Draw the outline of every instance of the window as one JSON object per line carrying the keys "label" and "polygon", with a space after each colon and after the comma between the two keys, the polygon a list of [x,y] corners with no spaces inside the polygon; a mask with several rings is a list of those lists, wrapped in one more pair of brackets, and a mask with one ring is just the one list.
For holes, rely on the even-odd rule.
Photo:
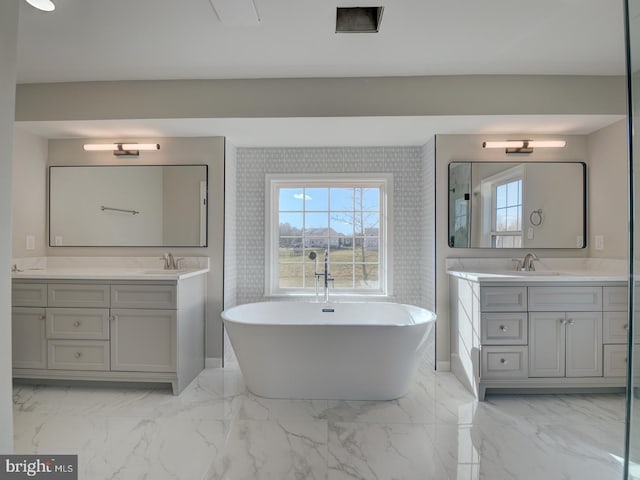
{"label": "window", "polygon": [[[315,294],[317,281],[320,292],[324,286],[322,280],[316,273],[321,274],[324,270],[324,256],[327,251],[329,271],[333,279],[332,293],[355,294],[389,294],[389,223],[387,213],[390,203],[390,176],[338,175],[327,177],[278,175],[267,177],[267,225],[268,231],[266,293],[273,295],[302,294]],[[310,252],[316,252],[316,261],[310,258]]]}
{"label": "window", "polygon": [[480,198],[481,212],[479,220],[482,227],[482,246],[497,248],[523,248],[523,200],[525,196],[524,187],[525,172],[523,164],[512,167],[508,165],[504,165],[503,169],[490,175],[480,179]]}
{"label": "window", "polygon": [[491,234],[492,238],[492,246],[498,248],[522,248],[522,179],[519,178],[494,185],[494,227]]}

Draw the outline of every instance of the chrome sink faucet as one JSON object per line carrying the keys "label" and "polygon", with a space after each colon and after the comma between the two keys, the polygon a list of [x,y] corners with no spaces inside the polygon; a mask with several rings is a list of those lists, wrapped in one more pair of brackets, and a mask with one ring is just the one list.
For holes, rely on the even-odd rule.
{"label": "chrome sink faucet", "polygon": [[324,259],[324,272],[317,272],[317,253],[312,251],[309,255],[310,260],[315,260],[315,268],[314,272],[316,283],[316,298],[318,294],[318,282],[321,277],[323,279],[324,289],[324,293],[323,297],[326,304],[329,300],[329,282],[334,283],[334,278],[331,277],[328,266],[329,262],[328,257],[328,250],[325,250]]}
{"label": "chrome sink faucet", "polygon": [[534,261],[538,260],[538,257],[533,253],[527,253],[524,258],[523,262],[522,263],[522,269],[526,271],[535,271],[535,267],[533,263]]}
{"label": "chrome sink faucet", "polygon": [[174,258],[173,254],[169,252],[164,254],[162,255],[164,256],[158,257],[163,260],[164,260],[164,267],[162,267],[166,270],[178,270],[180,261],[185,260],[182,258]]}

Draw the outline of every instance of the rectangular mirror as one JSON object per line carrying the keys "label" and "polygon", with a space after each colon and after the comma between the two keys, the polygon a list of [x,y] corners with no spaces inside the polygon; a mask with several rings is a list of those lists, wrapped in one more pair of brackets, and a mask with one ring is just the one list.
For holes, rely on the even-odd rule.
{"label": "rectangular mirror", "polygon": [[449,164],[449,246],[456,248],[586,248],[586,165],[580,162],[453,162]]}
{"label": "rectangular mirror", "polygon": [[208,167],[204,165],[144,165],[136,166],[49,166],[49,246],[101,247],[123,246],[169,247],[207,247],[207,217]]}

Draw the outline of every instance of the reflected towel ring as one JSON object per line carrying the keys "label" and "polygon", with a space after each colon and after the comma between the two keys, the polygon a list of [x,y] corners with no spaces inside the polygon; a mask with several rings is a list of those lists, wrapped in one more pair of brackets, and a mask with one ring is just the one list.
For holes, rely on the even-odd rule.
{"label": "reflected towel ring", "polygon": [[542,209],[538,209],[533,211],[532,211],[529,218],[530,219],[530,223],[534,226],[538,226],[542,224],[543,220],[542,213]]}

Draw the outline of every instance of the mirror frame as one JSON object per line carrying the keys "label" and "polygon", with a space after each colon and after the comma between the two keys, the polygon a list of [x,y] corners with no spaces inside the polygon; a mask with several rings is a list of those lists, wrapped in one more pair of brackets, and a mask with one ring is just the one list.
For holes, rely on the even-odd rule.
{"label": "mirror frame", "polygon": [[[577,250],[587,248],[588,244],[587,227],[587,166],[585,162],[568,160],[564,161],[515,161],[511,160],[499,161],[471,161],[453,160],[448,163],[447,170],[447,243],[448,248],[457,249],[478,249],[496,251],[507,250],[548,249],[563,249],[568,250],[573,249]],[[464,164],[467,163],[471,165],[476,164],[497,164],[502,163],[514,166],[522,164],[573,164],[582,166],[582,230],[583,244],[581,247],[549,246],[508,247],[506,248],[469,246],[467,247],[456,247],[451,245],[451,216],[452,212],[451,197],[451,168],[452,164]],[[472,189],[470,184],[470,191]]]}
{"label": "mirror frame", "polygon": [[[112,165],[108,164],[99,164],[91,165],[75,164],[73,165],[49,165],[47,179],[47,239],[48,247],[65,248],[207,248],[209,245],[209,166],[206,164],[148,164],[130,165],[116,164]],[[52,236],[51,225],[51,170],[54,168],[99,168],[122,167],[128,168],[151,167],[203,167],[205,180],[205,200],[206,198],[204,218],[205,222],[204,243],[203,245],[135,245],[110,245],[106,244],[96,245],[55,245],[55,240]]]}

